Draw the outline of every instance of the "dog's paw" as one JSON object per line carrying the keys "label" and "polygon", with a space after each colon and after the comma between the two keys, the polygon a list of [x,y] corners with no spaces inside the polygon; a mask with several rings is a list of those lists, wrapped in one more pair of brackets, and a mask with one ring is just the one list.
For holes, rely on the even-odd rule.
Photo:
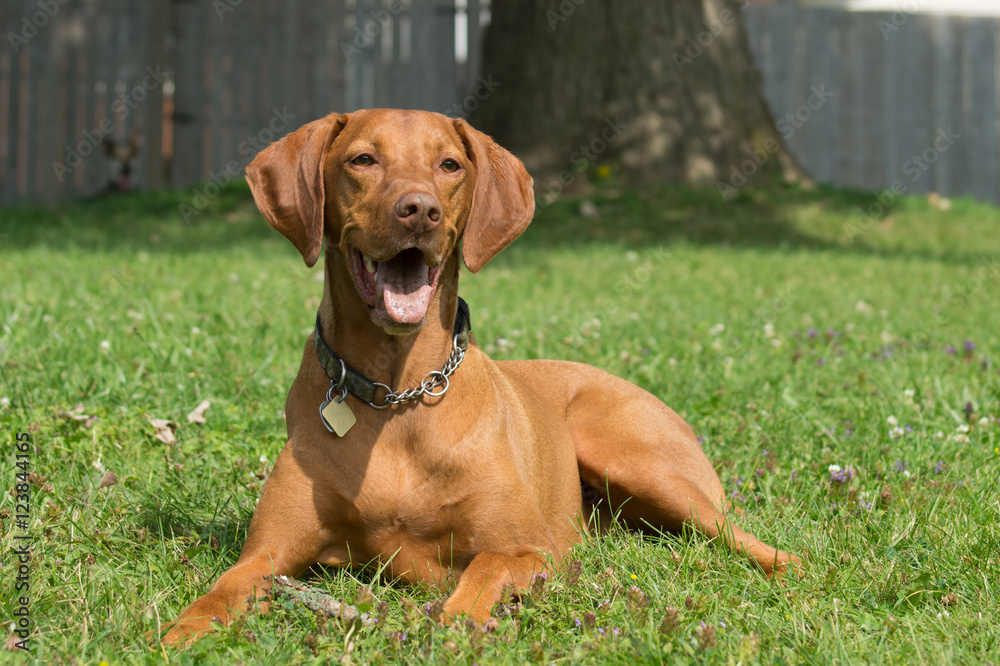
{"label": "dog's paw", "polygon": [[166,634],[162,636],[161,641],[163,645],[182,648],[188,646],[214,630],[212,624],[223,624],[222,618],[218,616],[206,617],[192,617],[185,620],[183,616],[165,627]]}
{"label": "dog's paw", "polygon": [[770,567],[770,571],[766,571],[767,578],[772,579],[779,579],[787,575],[801,576],[804,572],[805,566],[800,558],[794,555],[780,551],[778,551],[775,559]]}

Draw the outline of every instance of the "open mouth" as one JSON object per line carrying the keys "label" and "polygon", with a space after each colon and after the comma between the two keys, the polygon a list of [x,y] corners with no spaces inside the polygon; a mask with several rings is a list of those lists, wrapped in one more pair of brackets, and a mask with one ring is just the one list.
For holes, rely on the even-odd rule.
{"label": "open mouth", "polygon": [[400,324],[416,325],[423,322],[437,285],[440,265],[433,268],[427,266],[422,252],[414,247],[402,251],[390,259],[378,263],[357,250],[353,250],[353,269],[356,285],[361,298],[380,315]]}

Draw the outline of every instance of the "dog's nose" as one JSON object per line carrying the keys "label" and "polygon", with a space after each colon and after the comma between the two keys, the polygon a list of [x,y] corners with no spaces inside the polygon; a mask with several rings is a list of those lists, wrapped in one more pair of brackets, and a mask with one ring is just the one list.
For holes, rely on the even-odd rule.
{"label": "dog's nose", "polygon": [[437,226],[441,218],[441,207],[435,196],[426,192],[410,192],[401,196],[396,203],[395,212],[397,219],[405,226],[418,233],[430,231]]}

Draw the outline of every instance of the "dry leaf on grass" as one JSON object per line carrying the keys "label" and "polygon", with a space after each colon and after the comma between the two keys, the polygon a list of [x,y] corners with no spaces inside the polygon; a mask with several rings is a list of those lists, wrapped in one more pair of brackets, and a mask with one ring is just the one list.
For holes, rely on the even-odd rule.
{"label": "dry leaf on grass", "polygon": [[82,403],[75,405],[72,409],[60,412],[57,417],[83,423],[88,429],[98,417],[84,414],[84,407]]}
{"label": "dry leaf on grass", "polygon": [[156,419],[147,415],[151,424],[156,431],[155,436],[157,439],[166,444],[174,444],[176,440],[174,433],[176,429],[176,424],[170,420],[164,419]]}
{"label": "dry leaf on grass", "polygon": [[187,419],[189,423],[206,424],[206,419],[205,415],[211,404],[209,400],[203,400],[196,408],[187,415]]}
{"label": "dry leaf on grass", "polygon": [[112,471],[108,470],[103,477],[99,485],[99,488],[103,488],[111,486],[117,484],[118,478],[116,474]]}

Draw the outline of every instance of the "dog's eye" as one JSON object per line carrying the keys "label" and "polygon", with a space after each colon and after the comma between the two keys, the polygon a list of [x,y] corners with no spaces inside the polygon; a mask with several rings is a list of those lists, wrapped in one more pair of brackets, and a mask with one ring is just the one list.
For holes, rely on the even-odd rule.
{"label": "dog's eye", "polygon": [[370,155],[366,154],[362,154],[354,158],[351,162],[358,166],[369,166],[375,164],[375,159]]}
{"label": "dog's eye", "polygon": [[459,168],[459,164],[454,160],[450,159],[446,159],[441,165],[441,169],[448,173],[456,172]]}

